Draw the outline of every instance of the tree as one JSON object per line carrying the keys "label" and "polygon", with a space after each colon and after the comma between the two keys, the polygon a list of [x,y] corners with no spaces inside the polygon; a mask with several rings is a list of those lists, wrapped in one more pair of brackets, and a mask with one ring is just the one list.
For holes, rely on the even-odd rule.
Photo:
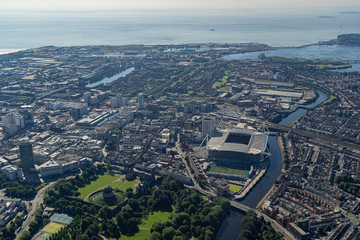
{"label": "tree", "polygon": [[128,205],[126,205],[126,206],[122,208],[121,212],[124,219],[129,219],[133,217],[133,209]]}
{"label": "tree", "polygon": [[173,221],[178,227],[182,225],[190,225],[191,220],[189,214],[185,213],[177,213],[175,216]]}
{"label": "tree", "polygon": [[161,240],[161,234],[158,232],[152,232],[151,236],[150,234],[150,239],[153,240]]}
{"label": "tree", "polygon": [[20,235],[19,240],[30,240],[31,238],[31,233],[29,231],[25,231]]}
{"label": "tree", "polygon": [[164,222],[155,222],[152,227],[152,231],[155,232],[163,233],[162,232],[165,227],[166,227]]}
{"label": "tree", "polygon": [[165,240],[172,240],[175,235],[175,229],[172,227],[167,227],[163,230],[162,234],[162,238]]}
{"label": "tree", "polygon": [[123,227],[124,221],[125,221],[121,212],[120,211],[117,215],[116,213],[116,220],[117,224],[121,230],[122,225]]}
{"label": "tree", "polygon": [[80,228],[81,232],[85,232],[85,231],[92,222],[92,219],[89,217],[85,217],[87,218],[83,218],[80,223]]}

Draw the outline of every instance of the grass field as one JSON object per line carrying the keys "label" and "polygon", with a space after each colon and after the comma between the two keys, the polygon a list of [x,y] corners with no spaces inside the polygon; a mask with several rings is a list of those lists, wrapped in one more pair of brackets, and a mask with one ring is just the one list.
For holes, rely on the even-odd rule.
{"label": "grass field", "polygon": [[223,173],[238,175],[240,175],[246,177],[248,172],[248,170],[237,169],[225,167],[217,166],[213,164],[213,165],[210,166],[210,172]]}
{"label": "grass field", "polygon": [[41,231],[44,232],[51,233],[49,234],[54,234],[58,232],[61,228],[65,227],[65,225],[60,224],[53,222],[51,222],[45,226]]}
{"label": "grass field", "polygon": [[156,222],[163,221],[167,221],[170,217],[172,213],[173,215],[174,210],[174,206],[172,212],[165,212],[159,211],[151,213],[148,216],[146,220],[145,218],[139,226],[139,228],[144,228],[151,229],[152,225]]}
{"label": "grass field", "polygon": [[137,233],[133,236],[129,236],[123,235],[118,239],[122,240],[145,240],[150,239],[151,231],[149,230],[144,230],[140,229],[138,233]]}
{"label": "grass field", "polygon": [[122,240],[131,240],[129,239],[136,240],[145,240],[150,239],[151,231],[149,230],[144,230],[147,229],[151,229],[152,225],[156,222],[163,221],[167,221],[174,212],[174,207],[172,207],[172,212],[164,212],[160,211],[154,212],[149,214],[147,218],[142,220],[142,223],[138,226],[140,229],[138,233],[137,233],[133,236],[127,236],[123,235],[119,238]]}
{"label": "grass field", "polygon": [[[109,186],[110,186],[114,189],[115,189],[124,181],[120,180],[118,181],[116,181],[110,184]],[[125,179],[124,180],[125,182]]]}
{"label": "grass field", "polygon": [[321,70],[328,69],[337,69],[348,68],[352,66],[349,64],[309,64],[309,66],[314,67],[318,69],[323,69]]}
{"label": "grass field", "polygon": [[329,98],[321,104],[324,105],[328,103],[330,103],[335,100],[336,100],[336,96],[331,95],[330,98]]}
{"label": "grass field", "polygon": [[236,192],[240,191],[242,188],[242,186],[234,184],[231,184],[230,182],[229,186],[231,191]]}
{"label": "grass field", "polygon": [[135,188],[135,184],[139,183],[139,182],[135,180],[133,181],[127,181],[120,186],[119,185],[118,190],[120,190],[124,192],[126,191],[126,189],[130,187],[134,190]]}
{"label": "grass field", "polygon": [[37,240],[45,240],[49,239],[52,234],[50,234],[46,232],[42,232],[36,239]]}
{"label": "grass field", "polygon": [[222,81],[220,82],[215,82],[212,86],[212,88],[216,89],[221,87],[225,85],[227,82],[227,80],[226,79],[222,79]]}
{"label": "grass field", "polygon": [[93,181],[88,185],[82,188],[80,188],[77,190],[81,193],[80,194],[79,198],[83,199],[89,194],[94,191],[95,191],[100,188],[108,185],[119,178],[118,176],[113,176],[106,174],[104,175],[99,175],[98,179],[97,179],[94,181]]}

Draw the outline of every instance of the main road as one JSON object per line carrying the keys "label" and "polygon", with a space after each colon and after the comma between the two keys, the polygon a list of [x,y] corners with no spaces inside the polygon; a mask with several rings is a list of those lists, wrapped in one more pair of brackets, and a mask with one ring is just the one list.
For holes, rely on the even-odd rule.
{"label": "main road", "polygon": [[51,185],[55,183],[56,182],[52,182],[47,185],[39,190],[35,198],[31,201],[28,203],[31,203],[31,210],[28,214],[26,220],[23,222],[21,230],[17,233],[16,234],[16,239],[18,239],[23,232],[23,231],[27,230],[29,224],[34,218],[35,211],[38,209],[43,202],[44,193],[46,189],[50,187]]}

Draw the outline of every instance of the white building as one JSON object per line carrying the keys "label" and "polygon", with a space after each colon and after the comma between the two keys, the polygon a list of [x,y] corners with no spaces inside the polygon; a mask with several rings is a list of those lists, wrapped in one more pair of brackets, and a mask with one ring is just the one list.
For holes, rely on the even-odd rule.
{"label": "white building", "polygon": [[8,113],[8,114],[3,117],[2,116],[2,121],[3,125],[15,125],[21,129],[25,127],[25,117],[18,113]]}
{"label": "white building", "polygon": [[56,175],[60,174],[61,175],[63,174],[63,170],[62,165],[56,162],[52,161],[49,161],[45,163],[41,165],[40,164],[39,171],[42,177],[46,177],[45,178],[52,175]]}
{"label": "white building", "polygon": [[144,107],[144,94],[143,93],[139,93],[138,98],[139,109],[143,109]]}
{"label": "white building", "polygon": [[11,181],[13,181],[17,179],[23,179],[23,174],[22,169],[19,168],[13,165],[9,165],[1,168],[1,172]]}
{"label": "white building", "polygon": [[214,119],[210,118],[204,118],[202,121],[202,127],[201,134],[202,138],[204,138],[208,135],[210,137],[212,137],[214,134],[215,129],[214,124]]}

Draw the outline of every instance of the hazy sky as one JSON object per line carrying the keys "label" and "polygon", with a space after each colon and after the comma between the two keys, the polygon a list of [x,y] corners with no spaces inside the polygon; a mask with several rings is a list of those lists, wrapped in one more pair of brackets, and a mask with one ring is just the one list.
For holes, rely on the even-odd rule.
{"label": "hazy sky", "polygon": [[0,10],[73,10],[114,10],[137,9],[231,9],[254,8],[283,8],[306,7],[338,7],[343,9],[349,7],[349,10],[355,10],[350,7],[360,7],[360,0],[300,0],[302,1],[296,0],[0,0]]}

